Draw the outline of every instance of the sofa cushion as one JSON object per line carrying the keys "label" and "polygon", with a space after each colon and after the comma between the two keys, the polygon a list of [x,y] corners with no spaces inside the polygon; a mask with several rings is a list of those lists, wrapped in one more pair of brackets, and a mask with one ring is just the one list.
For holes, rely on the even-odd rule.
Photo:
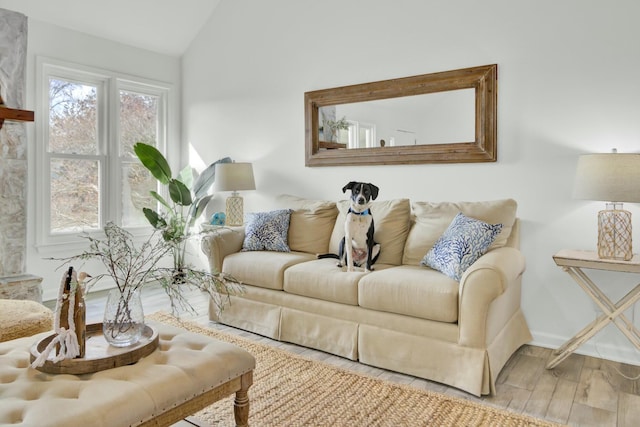
{"label": "sofa cushion", "polygon": [[[403,251],[410,224],[410,203],[408,199],[397,199],[385,201],[374,201],[371,205],[371,211],[374,221],[375,231],[374,238],[376,242],[380,243],[381,249],[377,263],[383,264],[400,265],[402,260]],[[344,235],[344,226],[350,202],[348,200],[344,200],[337,203],[339,213],[332,232],[329,247],[329,252],[338,254],[339,244]]]}
{"label": "sofa cushion", "polygon": [[417,266],[398,266],[391,268],[374,271],[361,279],[358,284],[358,297],[359,305],[365,308],[443,322],[456,322],[458,318],[458,282],[437,271],[428,268]]}
{"label": "sofa cushion", "polygon": [[286,270],[284,276],[284,290],[289,293],[313,298],[328,301],[352,305],[358,305],[358,281],[366,274],[362,271],[347,272],[340,268],[336,267],[336,260],[332,259],[321,259],[294,265]]}
{"label": "sofa cushion", "polygon": [[290,249],[287,243],[287,238],[291,214],[292,211],[288,209],[284,209],[269,212],[247,213],[245,220],[245,234],[242,251],[260,251],[265,250],[283,252],[289,252]]}
{"label": "sofa cushion", "polygon": [[486,252],[502,229],[502,224],[490,224],[458,213],[447,229],[425,256],[420,264],[432,268],[443,273],[458,282],[467,268]]}
{"label": "sofa cushion", "polygon": [[315,255],[298,252],[290,252],[286,253],[282,252],[264,251],[249,251],[234,253],[229,255],[224,258],[222,271],[231,275],[241,282],[259,287],[279,290],[283,290],[284,278],[284,273],[287,268],[293,265],[313,259],[315,259]]}
{"label": "sofa cushion", "polygon": [[276,203],[281,208],[288,208],[292,210],[288,234],[288,241],[290,249],[293,251],[305,252],[314,254],[327,253],[329,249],[329,242],[338,212],[335,202],[305,199],[296,196],[288,195],[281,195],[276,197]]}
{"label": "sofa cushion", "polygon": [[407,237],[402,260],[402,264],[409,265],[418,265],[426,254],[445,231],[455,216],[460,212],[469,217],[475,218],[491,224],[499,223],[503,224],[502,230],[489,249],[505,246],[508,238],[511,233],[516,217],[517,203],[512,199],[478,202],[443,202],[439,203],[423,202],[413,202],[412,207],[414,218],[414,223]]}

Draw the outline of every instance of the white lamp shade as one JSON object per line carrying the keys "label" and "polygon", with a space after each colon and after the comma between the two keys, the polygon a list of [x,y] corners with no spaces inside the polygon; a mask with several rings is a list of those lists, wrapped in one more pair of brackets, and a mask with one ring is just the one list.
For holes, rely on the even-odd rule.
{"label": "white lamp shade", "polygon": [[574,197],[580,199],[614,202],[640,202],[640,154],[623,153],[610,153],[608,154],[593,154],[583,155],[579,157],[574,188]]}
{"label": "white lamp shade", "polygon": [[215,182],[214,186],[217,191],[235,191],[256,190],[252,166],[252,163],[217,163],[215,171]]}

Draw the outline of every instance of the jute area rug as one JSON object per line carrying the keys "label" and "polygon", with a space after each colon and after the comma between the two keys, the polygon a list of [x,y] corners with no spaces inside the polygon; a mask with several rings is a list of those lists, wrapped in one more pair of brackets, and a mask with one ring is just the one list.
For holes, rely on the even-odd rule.
{"label": "jute area rug", "polygon": [[[389,382],[348,371],[320,362],[304,358],[285,351],[178,319],[165,313],[153,313],[148,318],[237,345],[251,353],[257,359],[253,386],[249,389],[250,405],[249,423],[252,427],[283,426],[395,426],[556,426],[545,421],[429,391]],[[234,426],[233,396],[214,404],[195,414],[196,418],[213,426]]]}

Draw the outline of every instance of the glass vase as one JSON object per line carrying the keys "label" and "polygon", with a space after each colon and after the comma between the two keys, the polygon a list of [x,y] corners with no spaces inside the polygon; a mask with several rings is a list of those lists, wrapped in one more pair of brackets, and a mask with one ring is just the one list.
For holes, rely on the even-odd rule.
{"label": "glass vase", "polygon": [[103,334],[107,342],[111,345],[117,347],[125,347],[137,343],[141,338],[144,328],[144,316],[140,293],[136,290],[132,291],[126,290],[122,292],[118,289],[114,289],[109,292],[106,304],[103,322]]}

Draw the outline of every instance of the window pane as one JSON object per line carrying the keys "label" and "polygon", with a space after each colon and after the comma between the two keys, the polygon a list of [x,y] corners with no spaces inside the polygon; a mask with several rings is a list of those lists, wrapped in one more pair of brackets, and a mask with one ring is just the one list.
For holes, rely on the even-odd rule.
{"label": "window pane", "polygon": [[98,150],[97,141],[97,91],[96,86],[81,84],[54,78],[49,78],[49,152],[72,154],[97,154]]}
{"label": "window pane", "polygon": [[137,93],[120,90],[120,151],[122,156],[135,156],[133,149],[133,145],[137,142],[143,142],[150,145],[157,146],[158,112],[158,96]]}
{"label": "window pane", "polygon": [[51,179],[50,183],[51,197],[51,232],[56,233],[74,231],[82,229],[99,227],[99,167],[97,161],[85,160],[51,159]]}
{"label": "window pane", "polygon": [[125,164],[122,171],[123,181],[123,185],[122,192],[123,196],[122,203],[122,216],[121,220],[124,227],[145,226],[149,225],[142,211],[143,207],[148,207],[157,210],[157,202],[150,194],[150,190],[156,190],[157,186],[155,178],[140,164]]}

